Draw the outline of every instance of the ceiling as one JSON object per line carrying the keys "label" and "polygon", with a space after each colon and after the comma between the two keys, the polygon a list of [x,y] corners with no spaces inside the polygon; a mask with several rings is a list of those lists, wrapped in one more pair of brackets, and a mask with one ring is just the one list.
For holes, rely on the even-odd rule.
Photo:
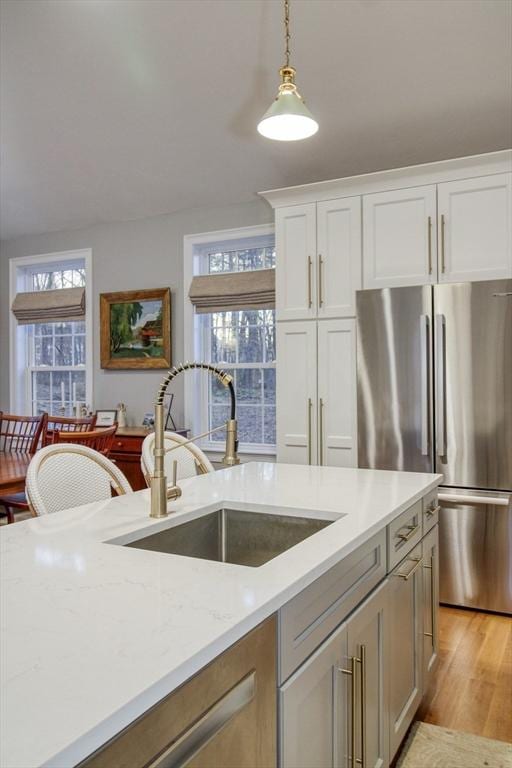
{"label": "ceiling", "polygon": [[2,238],[149,216],[192,208],[251,201],[260,190],[506,148],[512,144],[512,3],[508,0],[291,0],[292,62],[298,70],[297,83],[321,127],[316,137],[287,145],[259,137],[254,126],[275,95],[282,58],[282,3],[276,0],[3,0],[1,18],[1,220]]}

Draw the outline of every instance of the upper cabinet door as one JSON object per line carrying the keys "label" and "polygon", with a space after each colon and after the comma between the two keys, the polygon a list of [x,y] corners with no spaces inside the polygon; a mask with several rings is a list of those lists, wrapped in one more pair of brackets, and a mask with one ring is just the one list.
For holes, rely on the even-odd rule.
{"label": "upper cabinet door", "polygon": [[318,323],[318,463],[322,465],[342,467],[357,467],[357,415],[355,319],[342,319],[337,320],[322,321]]}
{"label": "upper cabinet door", "polygon": [[495,175],[438,184],[438,195],[439,282],[456,282],[500,279],[512,276],[512,172]]}
{"label": "upper cabinet door", "polygon": [[278,366],[276,387],[277,461],[282,462],[300,464],[317,464],[317,448],[316,434],[317,364],[317,321],[312,321],[277,323],[277,354]]}
{"label": "upper cabinet door", "polygon": [[354,317],[356,313],[355,302],[355,292],[361,288],[362,279],[361,270],[361,198],[358,196],[317,203],[317,302],[319,318],[331,318]]}
{"label": "upper cabinet door", "polygon": [[363,199],[363,285],[365,289],[427,284],[436,282],[437,277],[435,239],[436,185],[418,187],[365,195]]}
{"label": "upper cabinet door", "polygon": [[311,319],[316,317],[316,295],[317,291],[316,276],[317,269],[316,260],[316,203],[279,208],[276,211],[276,316],[278,320],[290,320]]}

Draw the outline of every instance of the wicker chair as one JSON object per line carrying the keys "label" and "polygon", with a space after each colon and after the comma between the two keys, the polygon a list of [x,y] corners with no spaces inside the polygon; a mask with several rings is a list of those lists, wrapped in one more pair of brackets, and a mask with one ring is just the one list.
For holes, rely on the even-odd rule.
{"label": "wicker chair", "polygon": [[117,495],[131,493],[132,489],[127,479],[115,464],[96,450],[83,445],[61,443],[44,447],[35,454],[28,468],[26,482],[26,495],[32,514],[38,516],[63,510],[111,498],[113,491]]}
{"label": "wicker chair", "polygon": [[56,432],[81,432],[94,430],[96,422],[96,416],[95,413],[92,417],[74,418],[59,416],[48,416],[46,427],[43,432],[42,439],[42,445],[44,446],[52,444]]}
{"label": "wicker chair", "polygon": [[[18,416],[0,412],[0,451],[17,453],[34,454],[37,449],[41,436],[46,426],[47,414],[43,412],[42,416]],[[5,510],[9,524],[15,522],[15,512],[25,512],[29,509],[24,492],[18,492],[0,497],[0,509]]]}
{"label": "wicker chair", "polygon": [[[170,480],[172,476],[173,461],[178,461],[177,476],[178,480],[197,475],[216,471],[213,466],[202,450],[193,443],[187,442],[187,438],[167,430],[164,434],[164,444],[166,452],[164,463],[166,475]],[[154,469],[154,458],[153,453],[155,434],[151,433],[143,440],[141,456],[141,469],[149,488],[150,479]],[[180,445],[169,453],[169,449]]]}
{"label": "wicker chair", "polygon": [[54,433],[52,444],[56,445],[65,443],[86,446],[98,452],[104,456],[108,457],[113,445],[114,438],[117,430],[117,424],[114,424],[112,427],[90,431],[73,432],[65,431],[59,431]]}

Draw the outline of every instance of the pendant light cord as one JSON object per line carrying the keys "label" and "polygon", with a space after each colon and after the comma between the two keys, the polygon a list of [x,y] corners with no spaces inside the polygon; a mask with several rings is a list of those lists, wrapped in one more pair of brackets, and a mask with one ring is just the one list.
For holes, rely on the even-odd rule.
{"label": "pendant light cord", "polygon": [[288,68],[290,65],[290,42],[289,19],[289,0],[284,0],[284,14],[285,36],[285,66]]}

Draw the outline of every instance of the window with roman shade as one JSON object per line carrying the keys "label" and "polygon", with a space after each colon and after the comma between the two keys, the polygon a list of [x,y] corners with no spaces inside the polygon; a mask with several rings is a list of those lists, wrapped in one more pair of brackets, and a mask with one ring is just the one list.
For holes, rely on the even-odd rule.
{"label": "window with roman shade", "polygon": [[15,355],[16,379],[13,396],[15,410],[19,412],[38,414],[43,413],[72,415],[74,403],[90,404],[91,395],[87,356],[86,291],[86,277],[87,259],[78,255],[85,252],[71,252],[66,254],[43,257],[21,258],[15,269],[17,291],[12,300],[11,309],[17,322],[14,327],[13,343]]}
{"label": "window with roman shade", "polygon": [[[191,359],[200,359],[220,366],[233,375],[237,400],[237,418],[241,453],[275,453],[276,434],[275,391],[275,245],[273,229],[268,234],[245,236],[245,230],[229,231],[229,239],[212,240],[194,247],[194,275],[191,281],[188,296],[194,307],[194,350],[187,350],[186,354]],[[230,413],[226,390],[213,377],[197,377],[193,399],[196,406],[191,427],[195,435],[222,425]],[[223,447],[224,435],[222,429],[201,442],[204,450],[219,450]]]}

